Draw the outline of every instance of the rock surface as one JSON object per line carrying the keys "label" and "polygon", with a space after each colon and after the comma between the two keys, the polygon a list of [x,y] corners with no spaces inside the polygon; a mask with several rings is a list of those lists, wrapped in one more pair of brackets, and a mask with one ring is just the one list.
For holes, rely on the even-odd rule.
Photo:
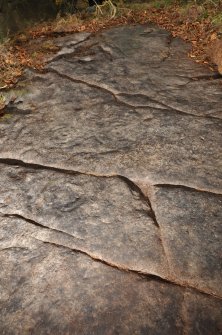
{"label": "rock surface", "polygon": [[97,35],[77,34],[55,40],[61,49],[49,62],[44,73],[27,72],[14,90],[8,93],[9,104],[0,122],[0,265],[0,334],[7,335],[67,335],[134,335],[222,334],[221,236],[222,206],[221,177],[222,79],[202,66],[194,63],[186,56],[190,46],[178,39],[172,39],[169,33],[152,25],[115,28]]}

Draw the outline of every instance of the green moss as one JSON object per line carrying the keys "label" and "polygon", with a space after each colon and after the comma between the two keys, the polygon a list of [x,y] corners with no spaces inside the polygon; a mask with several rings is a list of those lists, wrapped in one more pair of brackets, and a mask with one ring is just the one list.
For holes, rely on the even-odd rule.
{"label": "green moss", "polygon": [[212,23],[217,26],[222,26],[222,13],[220,13],[218,14],[213,17],[212,18]]}
{"label": "green moss", "polygon": [[152,1],[150,4],[150,6],[155,8],[157,9],[164,8],[170,6],[174,3],[176,2],[173,0],[155,0],[157,1]]}
{"label": "green moss", "polygon": [[5,102],[5,98],[4,95],[0,94],[0,103],[4,103]]}
{"label": "green moss", "polygon": [[12,114],[6,113],[7,114],[3,114],[1,118],[0,116],[0,122],[4,122],[10,120],[12,118]]}
{"label": "green moss", "polygon": [[[22,85],[18,85],[18,87],[16,87],[16,88],[5,92],[4,95],[4,101],[13,101],[18,98],[28,94],[29,91],[27,90],[26,86],[23,87]],[[1,102],[1,97],[0,99],[0,104]]]}

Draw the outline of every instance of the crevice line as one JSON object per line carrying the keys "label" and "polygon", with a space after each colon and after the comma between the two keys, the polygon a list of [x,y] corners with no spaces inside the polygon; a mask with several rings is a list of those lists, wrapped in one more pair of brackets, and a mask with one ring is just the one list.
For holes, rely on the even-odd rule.
{"label": "crevice line", "polygon": [[[55,228],[50,227],[40,223],[35,220],[28,218],[20,214],[16,213],[4,213],[0,212],[0,214],[2,217],[9,218],[17,218],[22,220],[35,226],[52,231],[63,234],[69,237],[73,238],[80,239],[80,238],[72,234],[70,234],[65,231]],[[81,240],[83,240],[82,238]]]}
{"label": "crevice line", "polygon": [[196,192],[204,193],[208,193],[212,195],[219,196],[219,197],[222,196],[222,193],[215,191],[213,192],[209,190],[205,189],[197,188],[181,184],[177,184],[163,183],[157,183],[159,184],[155,184],[151,185],[154,187],[163,188],[180,189],[183,189],[191,192],[195,191]]}
{"label": "crevice line", "polygon": [[[80,83],[87,86],[101,90],[109,94],[111,94],[116,102],[123,105],[133,109],[146,108],[151,108],[155,109],[155,107],[151,107],[148,105],[140,106],[135,106],[122,100],[118,98],[118,95],[128,95],[130,96],[135,94],[132,94],[121,92],[114,91],[103,86],[98,85],[94,82],[90,82],[77,78],[69,77],[71,76],[62,73],[51,67],[47,67],[49,68],[43,70],[43,73],[53,73],[62,78],[66,79],[75,83]],[[221,120],[220,118],[212,116],[208,114],[204,115],[198,115],[191,113],[189,113],[166,104],[161,102],[159,102],[145,95],[145,97],[149,99],[151,103],[154,103],[158,105],[163,107],[163,109],[159,108],[160,109],[164,111],[164,109],[167,110],[178,113],[183,115],[196,117],[199,118],[204,118],[217,119]]]}
{"label": "crevice line", "polygon": [[140,195],[140,199],[149,206],[150,210],[148,214],[152,219],[155,226],[160,229],[160,226],[156,218],[155,212],[154,211],[152,207],[152,205],[148,196],[144,194],[140,187],[137,185],[132,181],[128,178],[123,176],[119,176],[119,178],[123,180],[128,186],[130,190],[134,191],[134,190]]}
{"label": "crevice line", "polygon": [[[146,279],[153,279],[165,283],[179,286],[183,288],[189,288],[197,291],[200,293],[210,296],[212,296],[218,299],[222,299],[222,298],[216,294],[207,291],[203,289],[198,288],[184,282],[180,282],[174,279],[166,277],[162,277],[158,275],[150,273],[129,268],[119,264],[113,263],[100,257],[100,256],[93,254],[88,251],[81,249],[63,245],[55,242],[47,241],[43,240],[32,235],[32,239],[33,238],[43,243],[52,245],[61,248],[67,249],[71,251],[77,253],[82,254],[90,258],[94,261],[96,261],[113,268],[124,272],[136,274],[136,275]],[[2,217],[15,217],[20,219],[30,224],[42,229],[47,229],[56,233],[66,235],[70,238],[75,238],[75,236],[70,234],[63,231],[48,227],[33,220],[25,217],[19,214],[6,214],[2,213]],[[13,247],[7,247],[6,250]],[[20,248],[18,245],[16,248]]]}
{"label": "crevice line", "polygon": [[45,241],[33,236],[31,236],[35,239],[42,242],[43,243],[52,245],[56,247],[65,249],[73,252],[76,253],[82,254],[90,258],[94,261],[101,263],[105,265],[126,273],[131,273],[140,277],[144,279],[153,279],[160,282],[167,284],[170,284],[178,286],[182,288],[187,288],[192,289],[200,293],[205,295],[214,297],[214,298],[222,300],[222,297],[221,297],[216,294],[198,288],[185,283],[182,283],[177,281],[170,278],[164,278],[158,275],[149,273],[142,271],[136,270],[119,265],[103,259],[97,255],[95,255],[83,250],[70,247],[62,245],[58,243],[49,241]]}
{"label": "crevice line", "polygon": [[[16,166],[38,170],[46,170],[53,171],[59,173],[63,173],[69,175],[83,175],[95,177],[108,178],[120,178],[126,182],[128,181],[128,186],[133,184],[139,189],[141,194],[144,194],[138,185],[137,186],[136,180],[134,181],[123,175],[113,172],[105,174],[101,174],[93,172],[78,171],[66,168],[53,165],[47,165],[39,163],[28,162],[21,159],[7,158],[0,158],[0,164],[12,166]],[[222,193],[216,190],[212,190],[200,188],[196,188],[188,185],[179,184],[163,183],[155,183],[153,184],[149,183],[145,183],[148,185],[146,186],[161,187],[182,188],[199,192],[203,192],[215,195],[222,195]]]}

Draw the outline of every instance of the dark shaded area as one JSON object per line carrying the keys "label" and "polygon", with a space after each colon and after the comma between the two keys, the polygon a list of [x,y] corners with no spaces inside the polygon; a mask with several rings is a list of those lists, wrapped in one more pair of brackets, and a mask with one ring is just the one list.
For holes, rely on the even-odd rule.
{"label": "dark shaded area", "polygon": [[103,0],[88,0],[89,7],[90,6],[94,6],[96,4],[101,5],[103,2]]}
{"label": "dark shaded area", "polygon": [[11,33],[14,33],[33,23],[55,17],[55,16],[59,9],[55,4],[54,0],[0,0],[0,38],[4,37]]}
{"label": "dark shaded area", "polygon": [[[0,0],[0,40],[7,36],[11,34],[16,33],[27,27],[32,25],[35,23],[54,18],[59,12],[62,16],[68,13],[74,14],[73,13],[77,12],[77,8],[78,0],[63,0],[60,5],[56,5],[56,0]],[[103,0],[88,0],[88,5],[91,6],[98,5],[102,4]]]}
{"label": "dark shaded area", "polygon": [[[5,37],[11,34],[16,33],[20,31],[26,27],[45,20],[52,19],[59,13],[62,15],[73,14],[77,12],[77,5],[82,1],[74,0],[65,0],[61,1],[61,4],[56,4],[56,0],[0,0],[0,40]],[[103,0],[88,0],[88,5],[93,6],[97,4],[100,5],[102,4]]]}

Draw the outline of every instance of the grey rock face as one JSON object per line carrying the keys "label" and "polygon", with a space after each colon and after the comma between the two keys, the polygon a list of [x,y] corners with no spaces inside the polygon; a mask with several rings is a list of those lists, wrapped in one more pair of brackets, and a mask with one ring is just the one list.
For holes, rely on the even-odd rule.
{"label": "grey rock face", "polygon": [[28,72],[14,90],[8,93],[8,106],[5,114],[0,120],[0,265],[0,335],[49,334],[87,335],[140,334],[155,335],[162,334],[222,334],[221,237],[221,132],[222,80],[202,66],[194,63],[186,57],[190,47],[178,39],[172,39],[167,32],[150,25],[115,28],[97,35],[77,34],[55,40],[61,49],[48,63],[45,73]]}

